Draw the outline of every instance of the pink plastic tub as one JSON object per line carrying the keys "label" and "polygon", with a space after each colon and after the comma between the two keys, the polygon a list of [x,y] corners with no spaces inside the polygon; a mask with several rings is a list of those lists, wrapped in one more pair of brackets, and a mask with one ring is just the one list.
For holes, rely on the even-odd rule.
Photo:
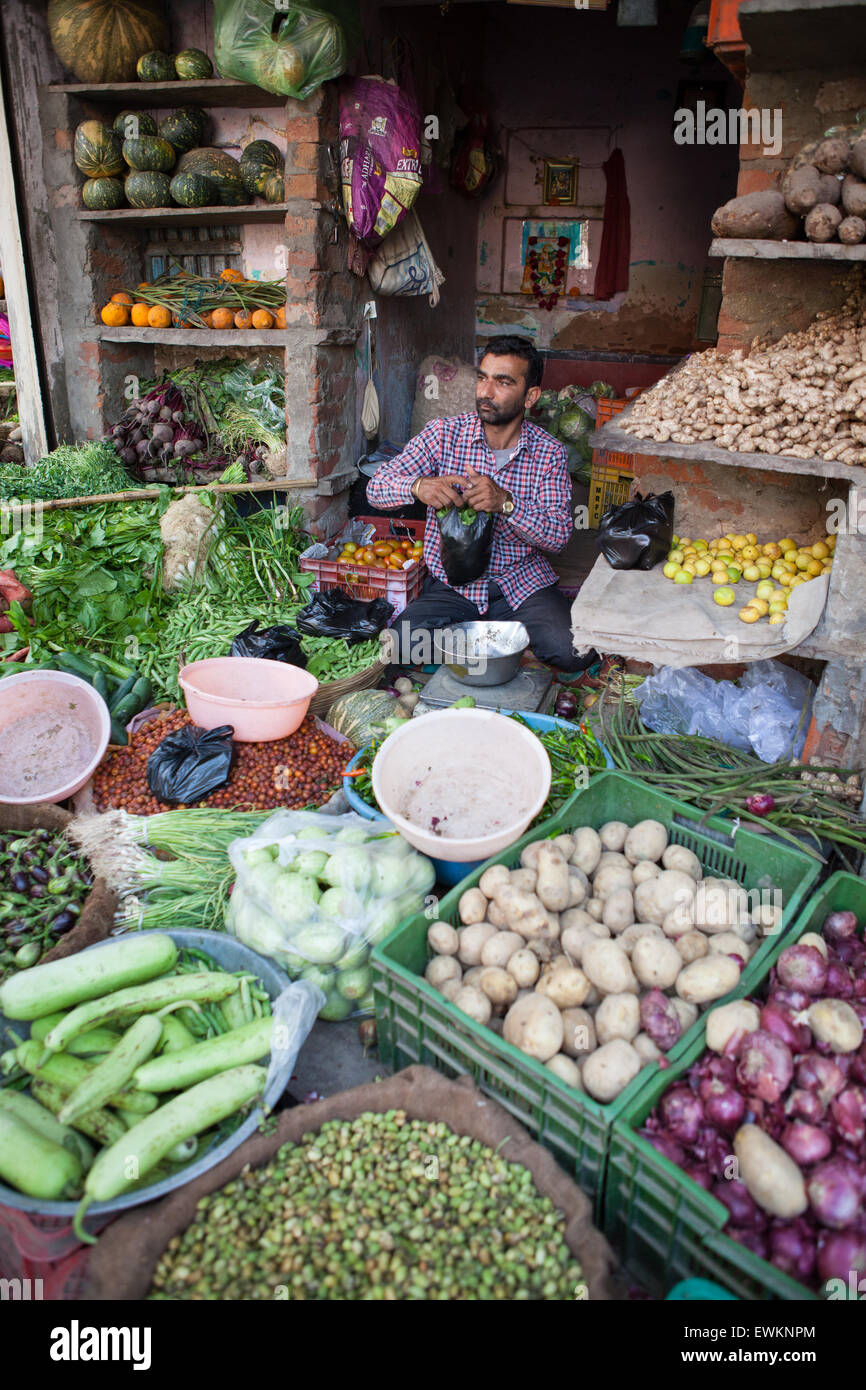
{"label": "pink plastic tub", "polygon": [[287,737],[301,725],[319,685],[318,681],[301,668],[286,663],[261,659],[224,657],[195,662],[184,667],[179,674],[179,682],[185,694],[189,714],[194,724],[206,730],[229,724],[234,727],[234,740],[242,742],[265,742]]}
{"label": "pink plastic tub", "polygon": [[87,783],[106,752],[110,731],[109,709],[101,697],[86,681],[59,671],[33,671],[5,677],[0,682],[0,803],[19,805],[59,802],[71,796]]}

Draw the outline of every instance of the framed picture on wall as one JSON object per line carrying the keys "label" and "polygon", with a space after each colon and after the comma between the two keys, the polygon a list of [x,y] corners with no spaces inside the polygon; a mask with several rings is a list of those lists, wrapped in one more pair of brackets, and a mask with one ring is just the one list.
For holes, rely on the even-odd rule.
{"label": "framed picture on wall", "polygon": [[543,166],[543,190],[542,201],[545,206],[573,206],[577,205],[578,179],[578,166],[577,162],[554,161],[545,159]]}

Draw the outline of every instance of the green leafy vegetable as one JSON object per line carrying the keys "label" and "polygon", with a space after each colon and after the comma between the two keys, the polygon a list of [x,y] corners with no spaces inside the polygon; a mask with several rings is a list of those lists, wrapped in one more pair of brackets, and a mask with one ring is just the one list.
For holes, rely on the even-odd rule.
{"label": "green leafy vegetable", "polygon": [[16,498],[46,500],[119,492],[139,486],[125,470],[112,446],[104,441],[93,441],[80,445],[63,445],[41,460],[32,468],[24,469],[14,463],[0,464],[0,499]]}

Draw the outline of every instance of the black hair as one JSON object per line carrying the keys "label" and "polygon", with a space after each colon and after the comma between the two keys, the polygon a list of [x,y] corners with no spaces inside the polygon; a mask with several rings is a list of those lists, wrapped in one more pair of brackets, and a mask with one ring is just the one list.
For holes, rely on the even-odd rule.
{"label": "black hair", "polygon": [[544,363],[542,356],[529,338],[517,335],[506,334],[489,338],[482,351],[481,358],[489,355],[504,356],[508,355],[523,359],[527,363],[526,376],[526,390],[541,385]]}

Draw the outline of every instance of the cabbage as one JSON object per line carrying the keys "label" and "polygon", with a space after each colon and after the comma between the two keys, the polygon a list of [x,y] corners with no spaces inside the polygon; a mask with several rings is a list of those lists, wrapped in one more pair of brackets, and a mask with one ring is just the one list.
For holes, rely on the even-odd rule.
{"label": "cabbage", "polygon": [[287,866],[293,871],[315,878],[320,877],[329,857],[325,851],[317,850],[310,850],[300,854]]}
{"label": "cabbage", "polygon": [[558,420],[557,431],[558,436],[565,442],[576,442],[579,436],[585,434],[594,428],[594,423],[588,413],[576,404],[570,403],[564,408]]}
{"label": "cabbage", "polygon": [[298,954],[317,965],[330,965],[336,963],[344,953],[346,941],[344,932],[335,922],[321,921],[314,924],[309,924],[295,935],[293,943]]}
{"label": "cabbage", "polygon": [[372,986],[372,973],[368,967],[352,969],[338,973],[336,979],[336,987],[339,994],[345,999],[354,1001],[364,996]]}
{"label": "cabbage", "polygon": [[351,1000],[344,999],[337,991],[327,994],[326,1003],[320,1011],[318,1017],[327,1021],[341,1021],[349,1017],[355,1008]]}
{"label": "cabbage", "polygon": [[359,848],[346,848],[332,855],[318,877],[332,888],[341,887],[358,892],[369,886],[371,875],[371,860],[366,850]]}
{"label": "cabbage", "polygon": [[613,399],[617,395],[613,386],[600,380],[592,382],[589,388],[589,393],[598,399],[603,398]]}

